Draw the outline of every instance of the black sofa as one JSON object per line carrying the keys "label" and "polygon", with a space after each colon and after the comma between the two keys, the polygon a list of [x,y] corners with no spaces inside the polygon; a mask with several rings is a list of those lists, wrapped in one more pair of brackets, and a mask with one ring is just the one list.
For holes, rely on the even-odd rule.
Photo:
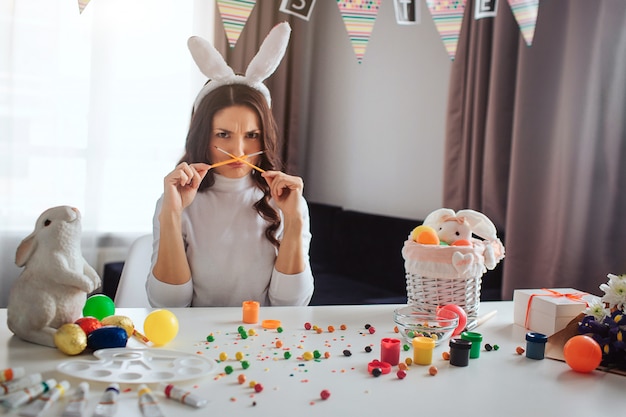
{"label": "black sofa", "polygon": [[[393,217],[348,210],[332,205],[309,202],[312,238],[310,250],[311,267],[315,278],[315,289],[310,305],[385,304],[406,303],[406,280],[401,250],[404,242],[413,228],[421,224],[422,220]],[[481,301],[500,300],[501,274],[502,262],[492,271],[488,271],[483,277]],[[124,263],[117,262],[105,265],[103,280],[103,292],[113,299]],[[499,236],[503,240],[501,232]]]}

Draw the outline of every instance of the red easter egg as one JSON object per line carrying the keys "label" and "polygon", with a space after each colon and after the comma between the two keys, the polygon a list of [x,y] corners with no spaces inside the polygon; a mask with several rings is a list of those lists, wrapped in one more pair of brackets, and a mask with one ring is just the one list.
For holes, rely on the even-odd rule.
{"label": "red easter egg", "polygon": [[563,348],[563,355],[567,364],[575,371],[583,373],[588,373],[594,370],[600,365],[602,358],[602,350],[599,344],[591,337],[584,335],[578,335],[569,339],[565,344]]}
{"label": "red easter egg", "polygon": [[453,337],[459,335],[464,330],[467,323],[467,315],[464,309],[457,305],[453,304],[447,304],[439,308],[442,310],[446,310],[451,311],[457,314],[459,318],[459,322],[457,327],[453,333]]}
{"label": "red easter egg", "polygon": [[88,335],[95,330],[102,327],[102,323],[97,318],[93,317],[81,317],[74,322],[82,328],[86,335]]}

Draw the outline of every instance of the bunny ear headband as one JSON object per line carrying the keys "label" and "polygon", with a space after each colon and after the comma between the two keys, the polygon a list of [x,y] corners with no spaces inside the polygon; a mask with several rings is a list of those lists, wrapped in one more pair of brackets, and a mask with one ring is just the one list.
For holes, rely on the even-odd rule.
{"label": "bunny ear headband", "polygon": [[248,66],[245,75],[237,75],[228,65],[220,53],[205,39],[195,36],[188,39],[188,47],[194,60],[201,72],[209,78],[210,82],[206,83],[198,94],[194,104],[194,111],[203,98],[211,91],[223,85],[242,84],[255,88],[265,96],[269,107],[271,107],[271,98],[269,90],[263,83],[277,68],[284,55],[289,40],[291,29],[286,21],[275,26],[266,37],[257,53]]}

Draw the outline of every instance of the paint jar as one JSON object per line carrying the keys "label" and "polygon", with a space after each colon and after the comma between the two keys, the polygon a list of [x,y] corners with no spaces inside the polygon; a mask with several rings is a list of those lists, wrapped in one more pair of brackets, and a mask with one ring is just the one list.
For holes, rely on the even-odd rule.
{"label": "paint jar", "polygon": [[242,311],[243,315],[242,322],[249,324],[253,324],[258,323],[259,317],[259,308],[260,304],[256,301],[249,301],[251,300],[242,302]]}
{"label": "paint jar", "polygon": [[472,342],[468,340],[458,338],[454,338],[449,341],[450,353],[450,357],[449,361],[450,365],[462,367],[468,366],[470,354],[470,350],[472,346]]}
{"label": "paint jar", "polygon": [[471,342],[470,359],[479,358],[480,354],[481,344],[483,339],[482,334],[475,332],[466,331],[461,333],[461,339],[467,340]]}
{"label": "paint jar", "polygon": [[526,351],[526,357],[531,359],[535,359],[539,360],[544,359],[545,348],[548,337],[542,333],[532,332],[528,332],[525,338],[527,342]]}
{"label": "paint jar", "polygon": [[401,342],[399,339],[393,338],[383,338],[381,341],[381,362],[386,362],[393,366],[397,365],[399,363]]}
{"label": "paint jar", "polygon": [[435,347],[436,343],[434,339],[428,337],[422,336],[424,337],[417,337],[413,338],[412,343],[414,352],[413,363],[420,365],[430,365],[432,362],[433,351]]}

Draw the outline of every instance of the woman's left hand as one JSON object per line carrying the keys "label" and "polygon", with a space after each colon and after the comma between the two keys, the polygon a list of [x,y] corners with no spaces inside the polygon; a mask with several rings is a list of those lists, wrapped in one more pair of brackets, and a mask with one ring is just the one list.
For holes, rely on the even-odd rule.
{"label": "woman's left hand", "polygon": [[279,171],[267,171],[261,174],[266,180],[270,188],[272,198],[276,202],[278,207],[286,217],[293,216],[301,216],[301,210],[300,203],[304,185],[303,181],[300,177],[288,175]]}

